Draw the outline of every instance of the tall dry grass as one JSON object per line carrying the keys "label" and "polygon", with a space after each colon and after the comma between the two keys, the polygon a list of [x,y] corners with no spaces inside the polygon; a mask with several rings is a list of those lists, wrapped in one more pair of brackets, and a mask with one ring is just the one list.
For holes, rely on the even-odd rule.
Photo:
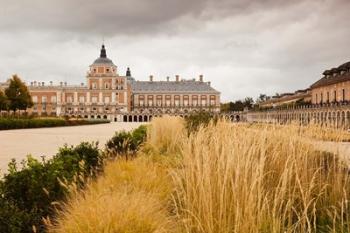
{"label": "tall dry grass", "polygon": [[171,183],[167,174],[163,168],[142,158],[130,161],[126,161],[121,159],[108,164],[105,169],[105,174],[96,181],[90,183],[85,191],[72,193],[70,199],[64,206],[58,217],[49,228],[49,232],[76,233],[119,232],[132,232],[149,233],[154,232],[161,233],[172,232],[175,227],[171,218],[168,213],[166,208],[171,190]]}
{"label": "tall dry grass", "polygon": [[[350,232],[350,211],[347,198],[350,194],[350,186],[347,168],[335,155],[319,151],[308,138],[313,138],[318,129],[295,126],[282,127],[278,126],[250,126],[246,124],[232,124],[221,120],[215,125],[211,124],[188,136],[181,118],[166,117],[154,119],[149,129],[147,141],[136,159],[126,161],[121,159],[107,164],[104,175],[89,184],[85,192],[73,193],[56,220],[49,228],[49,232],[117,232],[138,233],[163,232],[186,233],[258,233]],[[170,162],[175,157],[176,163]]]}
{"label": "tall dry grass", "polygon": [[263,232],[269,233],[296,232],[350,232],[348,198],[350,191],[348,172],[336,156],[323,152],[318,151],[312,144],[308,144],[300,134],[293,130],[289,131],[282,127],[262,127],[258,130],[249,128],[245,125],[233,125],[227,122],[220,122],[216,125],[211,125],[190,136],[183,148],[183,169],[177,169],[174,175],[178,218],[186,232],[196,233]]}

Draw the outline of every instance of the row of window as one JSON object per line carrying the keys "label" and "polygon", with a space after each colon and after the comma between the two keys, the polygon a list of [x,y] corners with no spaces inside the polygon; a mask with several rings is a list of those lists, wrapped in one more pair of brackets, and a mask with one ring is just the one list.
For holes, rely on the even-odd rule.
{"label": "row of window", "polygon": [[[124,86],[122,83],[121,85],[117,85],[115,86],[115,90],[124,90]],[[91,83],[90,89],[97,89],[97,83],[93,82],[94,83]],[[112,88],[109,83],[105,83],[104,85],[104,89],[112,89]]]}
{"label": "row of window", "polygon": [[[151,107],[153,106],[157,106],[159,107],[164,106],[171,107],[169,106],[174,106],[178,107],[183,106],[187,107],[188,106],[207,106],[207,100],[203,99],[200,101],[196,100],[192,100],[191,104],[188,100],[183,100],[182,104],[180,101],[181,100],[175,100],[172,102],[169,100],[161,101],[163,100],[156,100],[156,102],[153,102],[153,100],[148,100],[148,102],[147,102],[143,100],[139,100],[139,101],[138,105],[136,103],[135,106],[141,106],[141,107],[146,106],[146,105]],[[212,99],[212,100],[209,101],[210,106],[215,106],[216,102],[216,101]]]}
{"label": "row of window", "polygon": [[[41,96],[41,103],[46,104],[44,103],[48,103],[48,97],[46,96]],[[81,103],[85,103],[86,98],[84,97],[86,96],[79,96],[78,98],[78,102]],[[57,103],[57,97],[55,96],[51,96],[50,99],[50,103]],[[73,96],[67,96],[66,98],[66,102],[69,103],[73,103]],[[94,103],[98,103],[98,96],[92,96],[91,98],[91,102]],[[110,97],[108,96],[107,96],[103,98],[105,104],[106,103],[110,103],[111,101]],[[38,103],[38,96],[32,96],[32,99],[34,103]],[[116,93],[116,100],[118,100],[118,93]]]}
{"label": "row of window", "polygon": [[321,92],[319,96],[317,92],[315,95],[315,103],[323,103],[336,102],[345,101],[346,99],[346,93],[345,89],[342,89],[340,99],[336,90],[333,91],[333,93],[327,92],[325,93]]}

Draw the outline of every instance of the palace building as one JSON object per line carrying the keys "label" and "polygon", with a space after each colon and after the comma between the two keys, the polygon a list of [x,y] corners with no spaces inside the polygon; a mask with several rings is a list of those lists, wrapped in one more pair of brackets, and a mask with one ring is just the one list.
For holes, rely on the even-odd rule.
{"label": "palace building", "polygon": [[338,66],[340,67],[330,69],[323,72],[323,77],[315,83],[311,85],[312,99],[312,104],[336,103],[342,102],[346,102],[350,101],[350,62],[348,62]]}
{"label": "palace building", "polygon": [[323,72],[322,78],[315,82],[308,88],[304,90],[300,90],[293,93],[285,93],[278,96],[274,96],[263,102],[259,105],[264,108],[276,107],[286,105],[301,103],[301,105],[318,105],[335,103],[346,103],[350,102],[350,62],[348,62],[339,66],[339,67],[330,69]]}
{"label": "palace building", "polygon": [[[204,82],[201,74],[198,81],[194,79],[186,80],[181,80],[177,74],[175,80],[171,81],[169,77],[163,81],[155,81],[151,75],[148,81],[137,81],[132,77],[130,69],[128,67],[125,76],[121,75],[119,69],[107,55],[105,46],[102,45],[100,55],[90,66],[86,76],[86,83],[81,83],[81,85],[69,85],[64,82],[60,82],[59,85],[55,85],[51,81],[48,85],[43,82],[34,81],[30,83],[28,87],[35,105],[27,111],[31,114],[43,116],[62,116],[77,117],[89,119],[108,119],[112,121],[148,121],[154,116],[160,116],[165,114],[185,116],[194,112],[203,111],[209,111],[215,113],[220,112],[220,93],[211,86],[210,82]],[[2,89],[7,83],[2,83]]]}

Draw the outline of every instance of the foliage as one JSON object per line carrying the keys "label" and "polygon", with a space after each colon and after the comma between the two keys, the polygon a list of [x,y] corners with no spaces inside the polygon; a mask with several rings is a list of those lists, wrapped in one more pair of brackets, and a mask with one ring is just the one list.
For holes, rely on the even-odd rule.
{"label": "foliage", "polygon": [[147,127],[145,125],[141,125],[136,129],[131,132],[122,131],[118,132],[116,132],[114,136],[106,143],[106,151],[107,151],[109,155],[114,156],[121,156],[120,155],[128,157],[129,154],[134,155],[135,153],[146,138],[147,131]]}
{"label": "foliage", "polygon": [[[0,182],[0,232],[32,232],[33,225],[39,233],[45,230],[41,219],[54,215],[55,209],[52,203],[63,200],[67,192],[66,186],[73,183],[79,187],[82,187],[86,178],[91,176],[95,176],[102,165],[101,155],[96,143],[82,143],[75,147],[70,147],[66,146],[58,150],[60,151],[51,159],[39,161],[29,156],[26,161],[22,162],[23,167],[19,170],[15,161],[12,161],[9,165],[9,171]],[[65,185],[61,184],[64,180]]]}
{"label": "foliage", "polygon": [[224,112],[241,111],[243,111],[245,108],[250,109],[253,107],[254,102],[253,98],[249,97],[247,97],[243,100],[238,100],[234,102],[230,102],[222,104],[221,105],[221,111]]}
{"label": "foliage", "polygon": [[218,118],[218,117],[211,114],[212,113],[202,111],[202,112],[191,114],[189,117],[185,118],[185,126],[189,134],[196,131],[202,126],[207,126],[212,120],[215,124],[217,122]]}
{"label": "foliage", "polygon": [[16,111],[17,110],[25,110],[28,108],[33,106],[33,102],[28,89],[26,86],[17,75],[13,75],[12,79],[10,80],[10,84],[8,88],[5,91],[7,97],[9,101],[9,109],[14,111],[15,113]]}
{"label": "foliage", "polygon": [[105,120],[67,120],[60,118],[27,118],[21,117],[23,118],[0,118],[0,130],[16,129],[31,128],[53,127],[63,126],[67,126],[86,125],[92,124],[109,123],[109,121]]}
{"label": "foliage", "polygon": [[0,89],[0,112],[4,110],[7,110],[8,108],[8,101],[6,96]]}

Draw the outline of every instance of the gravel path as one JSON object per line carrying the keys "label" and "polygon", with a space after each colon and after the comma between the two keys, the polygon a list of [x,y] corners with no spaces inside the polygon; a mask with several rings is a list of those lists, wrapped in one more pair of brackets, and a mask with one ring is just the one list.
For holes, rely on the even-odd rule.
{"label": "gravel path", "polygon": [[39,159],[41,156],[45,156],[49,157],[57,153],[59,147],[65,144],[72,145],[76,145],[83,141],[98,141],[100,148],[103,148],[107,140],[111,138],[116,131],[125,130],[131,130],[139,126],[142,123],[133,123],[113,122],[115,123],[82,126],[62,127],[49,128],[29,129],[23,129],[0,131],[0,173],[6,171],[8,162],[10,162],[12,158],[16,158],[17,161],[20,161],[26,157],[26,155],[30,154]]}

